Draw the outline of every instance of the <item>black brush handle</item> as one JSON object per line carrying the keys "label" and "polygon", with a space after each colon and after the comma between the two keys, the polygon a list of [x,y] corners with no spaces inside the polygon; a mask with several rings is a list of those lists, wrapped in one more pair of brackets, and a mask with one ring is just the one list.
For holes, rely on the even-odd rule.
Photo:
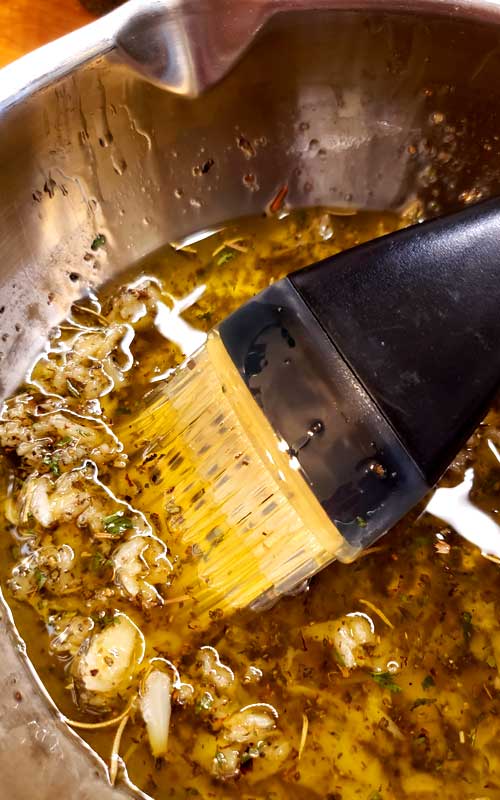
{"label": "black brush handle", "polygon": [[293,274],[289,279],[399,437],[431,485],[438,479],[483,416],[500,385],[500,199],[483,202],[452,215],[420,224],[361,245]]}
{"label": "black brush handle", "polygon": [[397,232],[341,253],[279,281],[228,317],[219,327],[219,334],[245,383],[315,495],[344,538],[346,547],[335,556],[346,561],[383,534],[424,497],[482,418],[500,383],[500,200],[491,200],[453,215]]}
{"label": "black brush handle", "polygon": [[425,495],[429,489],[420,471],[389,424],[373,402],[326,333],[288,279],[284,279],[274,284],[229,316],[218,328],[219,335],[252,396],[275,431],[279,448],[290,455],[290,466],[300,471],[313,493],[344,538],[344,547],[335,551],[335,558],[347,561],[382,535]]}

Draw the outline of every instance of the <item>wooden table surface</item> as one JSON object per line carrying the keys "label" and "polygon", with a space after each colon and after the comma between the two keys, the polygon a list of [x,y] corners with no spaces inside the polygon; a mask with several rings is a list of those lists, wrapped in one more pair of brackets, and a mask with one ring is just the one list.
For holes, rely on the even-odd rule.
{"label": "wooden table surface", "polygon": [[0,67],[43,44],[89,22],[93,19],[92,15],[81,6],[78,0],[0,0]]}

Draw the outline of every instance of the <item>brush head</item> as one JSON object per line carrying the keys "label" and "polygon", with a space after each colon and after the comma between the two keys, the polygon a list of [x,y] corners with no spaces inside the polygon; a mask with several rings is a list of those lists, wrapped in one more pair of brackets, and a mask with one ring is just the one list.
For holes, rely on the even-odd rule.
{"label": "brush head", "polygon": [[393,434],[288,281],[280,281],[230,317],[208,341],[175,375],[148,398],[145,408],[120,434],[131,456],[126,478],[141,489],[133,501],[169,532],[166,539],[175,561],[174,595],[188,596],[182,612],[191,614],[192,625],[204,625],[209,618],[245,607],[261,608],[294,589],[334,559],[348,561],[379,536],[420,499],[427,487]]}
{"label": "brush head", "polygon": [[135,501],[168,532],[167,542],[174,557],[175,574],[172,589],[174,596],[187,595],[183,613],[191,613],[193,624],[203,626],[211,616],[220,616],[238,608],[264,606],[290,591],[333,559],[342,548],[348,553],[349,547],[311,494],[312,508],[308,508],[309,489],[300,475],[289,467],[289,458],[278,449],[278,439],[240,379],[217,336],[212,336],[207,344],[163,387],[151,397],[145,411],[133,420],[121,435],[129,439],[127,446],[131,456],[126,480],[142,487]]}

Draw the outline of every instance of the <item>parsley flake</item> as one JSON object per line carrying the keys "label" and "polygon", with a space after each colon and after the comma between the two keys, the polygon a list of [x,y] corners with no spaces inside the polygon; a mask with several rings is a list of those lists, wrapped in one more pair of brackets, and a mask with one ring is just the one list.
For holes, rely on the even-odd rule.
{"label": "parsley flake", "polygon": [[47,580],[47,575],[37,566],[34,571],[34,577],[36,585],[38,590],[41,590],[45,584]]}
{"label": "parsley flake", "polygon": [[372,673],[371,676],[375,682],[379,684],[383,688],[388,690],[394,693],[398,693],[402,691],[401,687],[395,682],[392,673],[388,672],[383,672],[379,673]]}
{"label": "parsley flake", "polygon": [[464,639],[467,643],[471,638],[473,630],[472,619],[472,615],[469,611],[464,611],[461,616],[461,621]]}
{"label": "parsley flake", "polygon": [[46,454],[43,459],[43,463],[48,466],[50,470],[56,478],[60,475],[59,460],[59,455],[56,453],[52,454]]}
{"label": "parsley flake", "polygon": [[213,704],[214,700],[212,696],[209,692],[204,692],[200,699],[196,702],[195,707],[195,712],[198,714],[202,712],[210,710]]}
{"label": "parsley flake", "polygon": [[224,249],[217,260],[217,266],[221,266],[230,261],[236,256],[235,251],[228,248]]}
{"label": "parsley flake", "polygon": [[421,683],[423,690],[427,690],[435,686],[435,682],[433,677],[429,674],[430,675],[425,676]]}
{"label": "parsley flake", "polygon": [[260,740],[256,745],[252,745],[242,754],[240,759],[241,765],[243,765],[251,760],[259,757],[261,753],[262,748],[266,742]]}
{"label": "parsley flake", "polygon": [[410,710],[412,711],[420,706],[432,704],[436,702],[436,698],[426,698],[420,697],[422,698],[417,698],[413,704],[411,706]]}
{"label": "parsley flake", "polygon": [[114,625],[117,620],[115,615],[113,611],[105,611],[91,614],[90,616],[94,623],[98,625],[102,628],[105,628],[111,625]]}
{"label": "parsley flake", "polygon": [[95,573],[100,574],[105,571],[106,568],[111,567],[113,562],[102,553],[101,551],[97,550],[92,555],[89,562],[90,569]]}
{"label": "parsley flake", "polygon": [[133,522],[129,517],[125,516],[123,510],[103,518],[104,530],[114,536],[119,536],[127,530],[133,528]]}
{"label": "parsley flake", "polygon": [[99,233],[94,239],[91,244],[91,250],[95,252],[96,251],[105,246],[106,242],[106,238],[103,233]]}

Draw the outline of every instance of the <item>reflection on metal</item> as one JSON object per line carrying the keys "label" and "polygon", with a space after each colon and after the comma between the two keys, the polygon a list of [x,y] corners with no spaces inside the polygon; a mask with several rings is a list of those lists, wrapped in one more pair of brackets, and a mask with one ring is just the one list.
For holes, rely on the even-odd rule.
{"label": "reflection on metal", "polygon": [[[113,51],[115,58],[149,81],[173,92],[192,97],[196,96],[219,80],[232,68],[267,19],[282,8],[283,3],[263,0],[247,0],[243,4],[231,0],[200,0],[193,14],[193,3],[188,0],[131,0],[106,16],[20,59],[3,70],[0,83],[0,106],[6,107],[31,93],[80,68],[91,60]],[[303,2],[297,6],[310,5]]]}
{"label": "reflection on metal", "polygon": [[451,488],[438,488],[434,493],[425,510],[447,523],[461,536],[479,548],[484,555],[500,559],[500,526],[488,515],[471,502],[470,493],[473,485],[474,475],[474,469],[470,468],[465,471],[463,483]]}

